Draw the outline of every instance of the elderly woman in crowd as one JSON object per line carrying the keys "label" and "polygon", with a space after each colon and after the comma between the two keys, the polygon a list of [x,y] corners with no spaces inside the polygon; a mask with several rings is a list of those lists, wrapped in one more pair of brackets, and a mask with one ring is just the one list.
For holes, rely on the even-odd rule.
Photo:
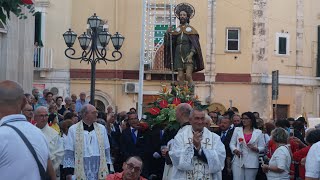
{"label": "elderly woman in crowd", "polygon": [[230,142],[230,148],[232,153],[235,154],[232,164],[233,180],[254,180],[257,174],[259,165],[259,152],[263,152],[265,144],[264,145],[263,135],[261,130],[257,129],[256,123],[256,119],[252,112],[246,112],[241,115],[242,119],[242,127],[236,127]]}
{"label": "elderly woman in crowd", "polygon": [[263,171],[266,173],[268,180],[289,180],[290,178],[290,174],[289,176],[290,171],[290,167],[292,158],[292,155],[291,150],[288,144],[289,140],[289,136],[287,131],[282,128],[277,128],[272,131],[272,140],[277,144],[277,148],[273,154],[269,162],[269,165],[265,165],[265,163],[262,167]]}

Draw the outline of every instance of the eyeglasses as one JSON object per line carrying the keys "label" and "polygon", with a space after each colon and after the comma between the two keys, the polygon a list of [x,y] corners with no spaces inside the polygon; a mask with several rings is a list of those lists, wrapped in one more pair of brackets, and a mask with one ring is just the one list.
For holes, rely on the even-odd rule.
{"label": "eyeglasses", "polygon": [[128,169],[130,170],[134,169],[134,172],[141,172],[141,168],[139,167],[134,167],[134,165],[130,163],[131,164],[126,164]]}
{"label": "eyeglasses", "polygon": [[31,110],[22,110],[24,111],[33,112],[32,108]]}
{"label": "eyeglasses", "polygon": [[43,115],[37,115],[38,117],[43,118],[48,118],[50,116],[47,114]]}

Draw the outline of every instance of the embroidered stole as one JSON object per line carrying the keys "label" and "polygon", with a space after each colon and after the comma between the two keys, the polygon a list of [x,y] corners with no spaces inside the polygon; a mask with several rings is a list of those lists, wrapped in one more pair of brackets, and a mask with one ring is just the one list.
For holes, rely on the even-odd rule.
{"label": "embroidered stole", "polygon": [[[195,157],[192,158],[193,170],[189,171],[186,171],[186,179],[206,180],[210,180],[212,179],[212,175],[209,173],[208,172],[208,164]],[[212,134],[208,133],[204,128],[204,131],[202,135],[203,138],[201,142],[201,145],[203,149],[213,149],[213,147],[216,143],[214,138]],[[187,132],[188,134],[186,134],[184,139],[185,145],[193,148],[193,138],[187,135],[191,132]]]}
{"label": "embroidered stole", "polygon": [[[76,133],[75,152],[75,175],[77,180],[86,180],[86,178],[84,170],[84,151],[83,153],[84,145],[84,132],[83,134],[84,129],[83,125],[83,121],[81,119],[81,121],[77,123]],[[108,173],[109,175],[107,164],[106,162],[105,149],[103,138],[101,131],[97,123],[93,123],[95,134],[96,132],[99,147],[100,157],[100,162],[98,175],[98,179],[101,180],[105,180],[107,175]]]}

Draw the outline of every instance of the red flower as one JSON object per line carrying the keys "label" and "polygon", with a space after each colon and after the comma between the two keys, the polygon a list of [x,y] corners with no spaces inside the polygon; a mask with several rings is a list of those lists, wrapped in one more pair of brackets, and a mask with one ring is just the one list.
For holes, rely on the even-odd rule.
{"label": "red flower", "polygon": [[33,4],[32,0],[21,0],[22,3],[27,4]]}
{"label": "red flower", "polygon": [[191,100],[187,102],[190,106],[193,106],[193,101]]}
{"label": "red flower", "polygon": [[168,106],[168,102],[165,100],[161,100],[159,104],[161,108],[166,108]]}
{"label": "red flower", "polygon": [[160,109],[156,107],[152,107],[154,108],[150,108],[150,113],[153,115],[158,115],[160,113]]}
{"label": "red flower", "polygon": [[173,102],[171,103],[177,106],[181,103],[181,100],[178,98],[174,98]]}
{"label": "red flower", "polygon": [[244,139],[243,138],[239,138],[238,140],[240,143],[244,141]]}
{"label": "red flower", "polygon": [[142,130],[144,131],[148,129],[149,127],[147,123],[145,122],[141,122],[140,121],[139,126],[141,129]]}

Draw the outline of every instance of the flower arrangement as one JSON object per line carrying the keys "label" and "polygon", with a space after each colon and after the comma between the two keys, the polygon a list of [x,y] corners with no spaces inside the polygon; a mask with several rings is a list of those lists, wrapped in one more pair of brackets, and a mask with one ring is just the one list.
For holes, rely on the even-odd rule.
{"label": "flower arrangement", "polygon": [[151,127],[154,125],[159,124],[163,125],[167,128],[172,129],[179,129],[179,125],[177,121],[176,120],[176,114],[175,110],[176,106],[177,106],[182,103],[187,103],[191,105],[193,107],[203,108],[207,108],[207,106],[205,105],[201,105],[201,101],[200,103],[198,96],[194,96],[193,91],[194,93],[193,89],[187,86],[172,86],[170,90],[167,86],[163,87],[159,94],[159,97],[153,102],[148,104],[147,108],[149,108],[149,111],[144,114],[147,116],[147,120],[146,120]]}

